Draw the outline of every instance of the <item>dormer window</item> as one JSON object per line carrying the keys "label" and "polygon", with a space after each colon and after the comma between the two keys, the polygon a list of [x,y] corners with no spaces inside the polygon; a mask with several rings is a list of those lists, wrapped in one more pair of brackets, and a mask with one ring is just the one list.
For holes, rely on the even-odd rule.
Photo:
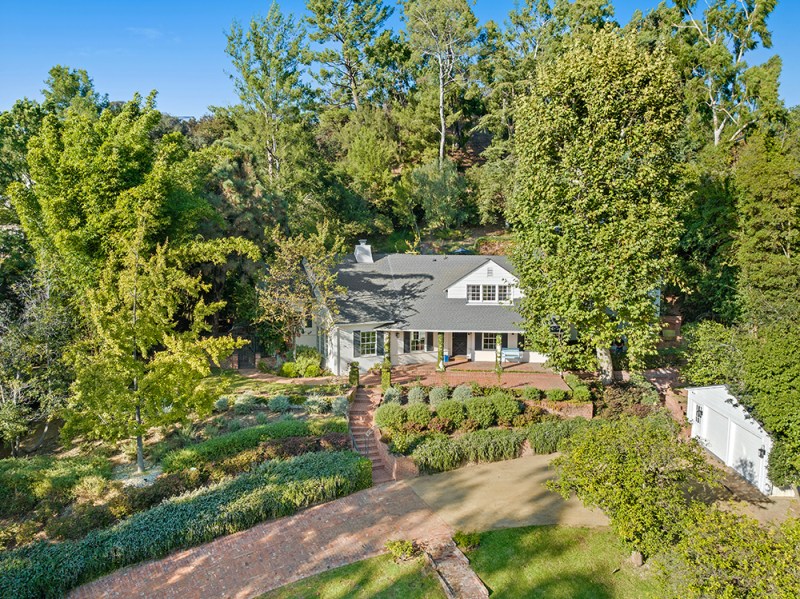
{"label": "dormer window", "polygon": [[508,302],[511,298],[511,290],[510,286],[506,285],[499,285],[497,289],[497,298],[499,302]]}
{"label": "dormer window", "polygon": [[512,298],[510,285],[503,285],[486,284],[482,285],[467,285],[467,303],[474,304],[489,304],[506,303],[510,302]]}
{"label": "dormer window", "polygon": [[482,302],[495,302],[497,297],[497,287],[494,285],[482,285]]}

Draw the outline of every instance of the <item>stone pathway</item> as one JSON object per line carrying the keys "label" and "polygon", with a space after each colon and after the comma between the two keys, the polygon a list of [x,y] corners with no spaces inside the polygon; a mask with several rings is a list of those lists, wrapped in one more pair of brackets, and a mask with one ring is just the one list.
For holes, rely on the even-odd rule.
{"label": "stone pathway", "polygon": [[201,546],[175,553],[163,559],[126,568],[77,589],[70,594],[71,599],[107,598],[180,599],[250,598],[306,577],[381,554],[386,541],[396,539],[413,539],[429,547],[448,542],[454,531],[429,508],[405,482],[398,481],[371,488],[338,500],[310,508],[296,515],[264,523],[242,532],[226,536]]}
{"label": "stone pathway", "polygon": [[458,548],[452,540],[426,549],[426,558],[429,564],[438,576],[441,586],[448,599],[481,599],[490,597],[488,590],[476,573],[472,570],[468,559]]}
{"label": "stone pathway", "polygon": [[375,485],[387,482],[394,478],[379,454],[372,428],[374,424],[374,412],[381,400],[381,391],[377,388],[366,389],[359,386],[349,412],[349,425],[358,452],[370,459],[373,465],[373,484]]}

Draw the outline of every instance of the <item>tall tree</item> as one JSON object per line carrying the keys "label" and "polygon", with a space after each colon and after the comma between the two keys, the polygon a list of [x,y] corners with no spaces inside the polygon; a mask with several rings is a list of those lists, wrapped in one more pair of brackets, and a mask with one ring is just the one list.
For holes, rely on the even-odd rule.
{"label": "tall tree", "polygon": [[439,161],[440,169],[444,167],[445,150],[447,127],[445,95],[449,87],[456,82],[472,52],[473,46],[477,33],[477,21],[468,2],[464,0],[408,0],[404,6],[404,18],[408,28],[410,44],[422,61],[431,61],[437,78],[438,86],[439,128]]}
{"label": "tall tree", "polygon": [[263,150],[266,154],[269,181],[273,182],[278,178],[288,147],[292,142],[291,136],[286,135],[286,124],[296,123],[308,98],[309,90],[302,80],[305,57],[307,52],[305,28],[296,23],[292,15],[283,16],[277,3],[273,1],[265,17],[253,19],[246,30],[238,23],[234,23],[228,36],[227,52],[232,60],[234,72],[230,74],[242,103],[259,115],[265,138]]}
{"label": "tall tree", "polygon": [[70,108],[76,112],[97,113],[108,105],[108,96],[101,96],[96,91],[92,80],[85,69],[72,69],[66,66],[56,65],[50,69],[48,78],[45,82],[46,87],[42,91],[44,98],[44,109],[48,112],[54,114],[61,114]]}
{"label": "tall tree", "polygon": [[[516,145],[518,159],[517,190],[511,213],[518,240],[513,258],[525,293],[521,306],[528,337],[559,366],[566,366],[577,350],[586,365],[587,351],[595,350],[603,380],[611,380],[610,345],[624,335],[633,367],[641,366],[643,358],[654,351],[659,335],[658,292],[670,270],[677,234],[674,212],[681,197],[676,168],[676,139],[681,126],[679,86],[673,62],[663,48],[650,53],[639,46],[634,36],[624,36],[610,26],[590,36],[573,38],[568,50],[557,60],[539,65],[534,90],[519,106]],[[570,343],[570,335],[555,336],[551,331],[554,319],[562,331],[576,331],[578,344]]]}
{"label": "tall tree", "polygon": [[311,27],[310,40],[321,43],[322,49],[313,53],[313,59],[323,65],[318,76],[321,82],[332,87],[331,103],[338,106],[349,103],[357,110],[369,92],[370,66],[370,51],[383,26],[393,11],[380,0],[308,0],[306,7],[311,14],[305,20]]}

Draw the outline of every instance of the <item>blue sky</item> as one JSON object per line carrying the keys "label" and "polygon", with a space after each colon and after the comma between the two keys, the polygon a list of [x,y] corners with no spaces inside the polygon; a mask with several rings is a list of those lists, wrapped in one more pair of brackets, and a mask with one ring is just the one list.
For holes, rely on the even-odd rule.
{"label": "blue sky", "polygon": [[[0,27],[0,111],[9,108],[15,100],[24,96],[38,98],[49,68],[57,63],[86,69],[93,78],[97,89],[114,100],[127,100],[137,91],[145,94],[154,89],[159,90],[158,105],[161,110],[178,116],[201,116],[209,105],[227,105],[237,101],[227,74],[228,61],[225,51],[225,34],[234,18],[246,23],[253,15],[266,13],[269,0],[233,0],[204,2],[181,0],[123,2],[104,0],[12,0],[3,7],[3,23]],[[776,52],[783,58],[781,93],[788,106],[800,105],[800,36],[797,31],[800,20],[800,1],[780,0],[769,21],[773,37],[773,49],[755,51],[748,60],[751,64],[761,62]],[[477,0],[474,9],[481,23],[491,19],[502,22],[516,0]],[[617,20],[626,23],[635,9],[647,10],[657,4],[657,0],[615,0]],[[304,0],[285,0],[280,4],[284,10],[299,14],[304,11]]]}

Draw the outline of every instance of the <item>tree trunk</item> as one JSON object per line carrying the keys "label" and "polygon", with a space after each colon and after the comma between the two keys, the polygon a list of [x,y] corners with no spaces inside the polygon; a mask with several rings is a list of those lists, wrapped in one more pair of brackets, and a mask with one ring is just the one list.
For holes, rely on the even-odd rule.
{"label": "tree trunk", "polygon": [[613,381],[613,365],[610,347],[604,346],[596,346],[596,352],[601,381],[603,385],[610,385]]}
{"label": "tree trunk", "polygon": [[[145,467],[143,455],[143,438],[141,434],[136,436],[137,462],[137,472],[141,474],[145,472]],[[142,423],[140,407],[137,404],[136,409],[136,418],[137,424],[141,425]]]}
{"label": "tree trunk", "polygon": [[495,370],[499,378],[503,371],[502,364],[502,335],[498,333],[495,340]]}
{"label": "tree trunk", "polygon": [[443,66],[440,60],[439,65],[439,105],[440,127],[439,161],[439,169],[441,170],[443,166],[445,148],[446,134],[446,125],[444,105],[444,94],[445,86]]}
{"label": "tree trunk", "polygon": [[39,449],[43,445],[44,441],[49,429],[50,420],[46,420],[43,430],[38,440],[30,450],[26,450],[26,453],[32,453]]}
{"label": "tree trunk", "polygon": [[444,355],[444,332],[437,332],[437,371],[441,372],[445,372]]}

